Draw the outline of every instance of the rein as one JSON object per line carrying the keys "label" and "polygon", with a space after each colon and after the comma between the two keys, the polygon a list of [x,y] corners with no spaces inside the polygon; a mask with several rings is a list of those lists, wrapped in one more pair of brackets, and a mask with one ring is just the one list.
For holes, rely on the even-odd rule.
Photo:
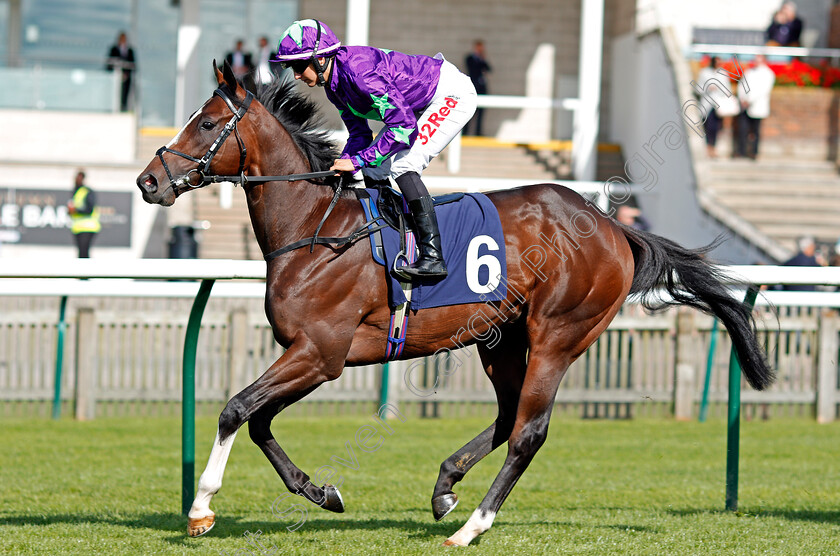
{"label": "rein", "polygon": [[362,226],[357,229],[348,236],[344,237],[319,237],[318,233],[336,204],[340,196],[342,189],[343,177],[335,189],[333,197],[313,236],[302,239],[273,251],[264,256],[265,261],[268,262],[284,254],[308,245],[310,253],[313,252],[315,244],[326,245],[332,245],[339,248],[349,245],[382,229],[388,227],[387,223],[379,224],[375,224],[380,220],[384,220],[382,215],[365,222]]}
{"label": "rein", "polygon": [[231,182],[240,185],[245,186],[251,183],[262,183],[274,181],[297,181],[317,179],[336,176],[336,171],[321,171],[314,172],[273,176],[247,176],[243,173],[235,176],[212,175],[202,177],[207,182],[203,185],[209,185],[210,183]]}

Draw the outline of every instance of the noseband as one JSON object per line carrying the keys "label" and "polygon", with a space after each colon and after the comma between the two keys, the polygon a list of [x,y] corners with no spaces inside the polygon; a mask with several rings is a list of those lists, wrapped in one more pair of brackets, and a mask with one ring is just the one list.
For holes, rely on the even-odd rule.
{"label": "noseband", "polygon": [[[163,146],[157,150],[156,155],[160,160],[176,193],[185,189],[197,189],[218,181],[237,181],[241,184],[245,182],[243,171],[247,151],[238,131],[237,124],[245,115],[253,99],[253,94],[248,91],[245,99],[238,108],[231,99],[224,87],[218,87],[213,94],[221,98],[232,111],[233,115],[209,149],[200,160],[188,154]],[[240,154],[239,167],[236,174],[242,177],[238,180],[223,180],[215,179],[221,177],[210,174],[210,166],[213,159],[232,131],[237,139]],[[171,153],[196,163],[198,166],[187,173],[174,179],[162,153]],[[192,173],[198,176],[198,182],[194,185],[191,180]]]}

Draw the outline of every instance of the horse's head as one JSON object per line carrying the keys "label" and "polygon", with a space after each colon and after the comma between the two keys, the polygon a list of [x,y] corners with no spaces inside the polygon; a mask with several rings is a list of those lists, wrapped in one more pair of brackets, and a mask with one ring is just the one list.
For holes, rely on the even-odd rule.
{"label": "horse's head", "polygon": [[146,202],[166,206],[172,205],[181,193],[210,184],[209,177],[239,175],[243,171],[246,157],[244,143],[237,125],[244,116],[253,97],[238,83],[228,63],[224,64],[223,71],[219,70],[214,60],[213,67],[219,86],[212,96],[190,119],[170,143],[158,150],[155,157],[136,180]]}

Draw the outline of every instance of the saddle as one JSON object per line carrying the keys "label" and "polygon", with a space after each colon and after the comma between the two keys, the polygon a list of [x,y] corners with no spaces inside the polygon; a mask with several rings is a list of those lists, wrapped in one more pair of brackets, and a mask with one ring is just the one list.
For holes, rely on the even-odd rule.
{"label": "saddle", "polygon": [[[392,188],[386,186],[376,188],[380,193],[376,208],[378,212],[389,227],[399,231],[404,230],[412,232],[414,225],[412,218],[405,218],[405,214],[410,214],[405,203],[403,196]],[[434,206],[437,206],[459,201],[464,197],[464,193],[459,192],[433,197]]]}
{"label": "saddle", "polygon": [[[402,248],[406,243],[406,235],[413,232],[414,224],[402,195],[389,186],[354,189],[362,205],[368,222],[381,220],[385,226],[394,230],[400,235]],[[383,245],[382,230],[378,230],[370,234],[372,253],[375,261],[387,267]],[[452,193],[433,197],[434,205],[438,206],[456,202],[464,197],[465,193]],[[378,195],[371,195],[368,190],[376,191]]]}

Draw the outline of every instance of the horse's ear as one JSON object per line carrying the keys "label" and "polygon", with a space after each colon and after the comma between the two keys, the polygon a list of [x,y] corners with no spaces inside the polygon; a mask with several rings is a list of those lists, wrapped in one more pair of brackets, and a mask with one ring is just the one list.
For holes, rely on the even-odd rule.
{"label": "horse's ear", "polygon": [[217,84],[220,85],[222,84],[224,79],[223,74],[218,68],[215,58],[213,61],[213,68],[215,76],[217,80]]}
{"label": "horse's ear", "polygon": [[230,65],[226,59],[223,68],[223,80],[228,86],[232,91],[236,91],[238,84],[237,80]]}

